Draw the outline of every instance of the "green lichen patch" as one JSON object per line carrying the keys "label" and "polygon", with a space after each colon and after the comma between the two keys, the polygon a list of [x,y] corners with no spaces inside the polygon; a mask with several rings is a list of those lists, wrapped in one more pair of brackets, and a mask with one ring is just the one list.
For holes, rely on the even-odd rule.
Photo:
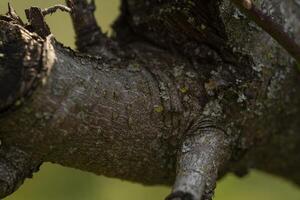
{"label": "green lichen patch", "polygon": [[163,106],[159,105],[155,105],[154,107],[154,111],[157,113],[162,113],[164,109]]}

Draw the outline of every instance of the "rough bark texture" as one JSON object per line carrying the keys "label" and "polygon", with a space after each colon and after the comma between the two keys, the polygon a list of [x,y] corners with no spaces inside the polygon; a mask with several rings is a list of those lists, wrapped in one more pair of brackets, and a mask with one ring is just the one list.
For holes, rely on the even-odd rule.
{"label": "rough bark texture", "polygon": [[[168,200],[190,200],[211,199],[217,178],[228,172],[234,172],[238,175],[244,175],[250,167],[279,175],[300,185],[300,133],[300,75],[292,58],[265,33],[238,11],[229,1],[183,0],[174,1],[144,0],[122,0],[122,14],[114,25],[115,34],[111,40],[102,33],[93,15],[94,5],[84,0],[74,0],[66,2],[73,10],[71,14],[77,36],[78,53],[55,41],[43,19],[42,11],[36,7],[27,10],[28,24],[23,24],[12,10],[6,15],[0,17],[0,137],[1,141],[0,162],[0,197],[4,197],[16,190],[21,183],[35,171],[42,162],[51,162],[100,174],[139,182],[145,184],[172,184],[177,179]],[[266,7],[266,11],[282,24],[291,35],[300,35],[300,19],[299,6],[296,0],[262,0],[257,2],[258,7]]]}

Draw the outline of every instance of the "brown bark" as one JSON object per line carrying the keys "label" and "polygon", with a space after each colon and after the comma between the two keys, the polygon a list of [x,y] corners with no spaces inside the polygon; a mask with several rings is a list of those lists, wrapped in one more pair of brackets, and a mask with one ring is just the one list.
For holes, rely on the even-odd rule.
{"label": "brown bark", "polygon": [[[253,36],[268,37],[262,31],[248,34],[248,29],[238,31],[248,43],[240,43],[233,35],[242,22],[233,23],[228,15],[231,5],[214,1],[167,1],[163,3],[128,0],[123,2],[121,15],[114,26],[116,32],[114,38],[109,38],[102,33],[93,15],[94,6],[83,0],[67,1],[72,10],[71,14],[76,34],[79,53],[65,47],[54,39],[49,28],[43,19],[43,10],[36,8],[27,9],[28,24],[23,24],[12,9],[7,15],[0,17],[0,137],[1,141],[0,178],[0,198],[10,194],[44,162],[52,162],[112,177],[116,177],[148,184],[175,184],[169,200],[190,200],[211,199],[217,178],[230,171],[242,176],[249,168],[257,168],[286,178],[300,185],[299,135],[300,125],[300,76],[289,56],[271,42],[267,45],[252,46]],[[271,55],[268,60],[262,52],[267,49]],[[283,56],[273,59],[278,53]],[[246,50],[253,48],[251,54]],[[300,30],[299,24],[294,31]]]}

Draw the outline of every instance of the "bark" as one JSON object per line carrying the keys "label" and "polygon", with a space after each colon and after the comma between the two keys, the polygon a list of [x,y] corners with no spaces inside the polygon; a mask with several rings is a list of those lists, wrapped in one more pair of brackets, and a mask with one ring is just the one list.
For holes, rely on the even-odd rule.
{"label": "bark", "polygon": [[[198,200],[211,199],[217,179],[230,171],[243,176],[251,167],[279,175],[300,185],[299,159],[300,145],[300,76],[293,59],[264,32],[253,25],[237,11],[229,1],[220,2],[216,1],[147,1],[123,0],[122,13],[114,26],[115,33],[113,38],[109,38],[102,33],[93,15],[95,5],[84,0],[66,1],[72,10],[71,15],[74,25],[79,53],[65,47],[54,39],[44,19],[43,10],[33,7],[26,11],[29,23],[23,24],[11,7],[8,14],[0,17],[0,134],[1,141],[0,162],[0,198],[9,195],[44,162],[51,162],[111,177],[116,177],[146,184],[175,184],[168,200]],[[273,5],[273,14],[283,13],[287,26],[294,26],[289,35],[300,33],[299,15],[296,2],[288,1],[282,4],[281,9],[276,7],[276,2],[260,1],[263,5]],[[266,42],[258,46],[258,39]]]}

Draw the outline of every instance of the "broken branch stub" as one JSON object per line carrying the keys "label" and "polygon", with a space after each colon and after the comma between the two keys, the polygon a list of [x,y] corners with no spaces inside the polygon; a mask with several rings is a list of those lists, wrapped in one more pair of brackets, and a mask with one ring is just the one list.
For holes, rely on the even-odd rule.
{"label": "broken branch stub", "polygon": [[178,153],[177,165],[176,180],[173,186],[172,193],[165,200],[211,200],[213,196],[218,176],[219,169],[222,169],[224,165],[228,162],[231,156],[230,148],[231,144],[223,130],[217,128],[210,123],[207,126],[208,119],[201,121],[199,119],[201,125],[197,129],[192,128],[183,143],[181,148]]}

